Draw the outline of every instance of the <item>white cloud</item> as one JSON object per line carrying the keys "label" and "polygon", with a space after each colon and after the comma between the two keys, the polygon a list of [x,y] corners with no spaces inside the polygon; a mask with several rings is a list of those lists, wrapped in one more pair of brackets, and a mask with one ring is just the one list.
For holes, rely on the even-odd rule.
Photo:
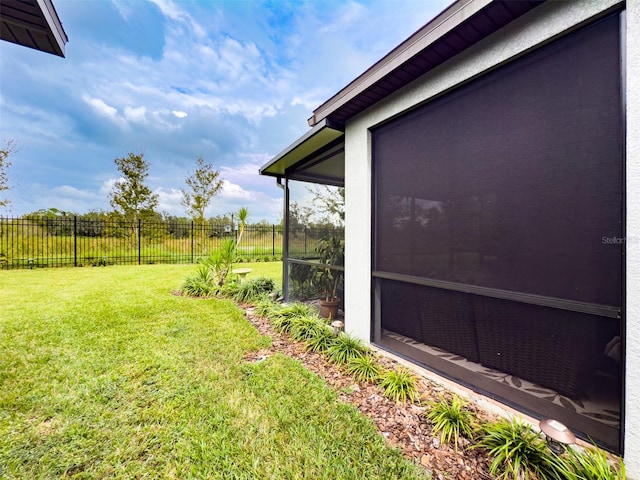
{"label": "white cloud", "polygon": [[177,110],[172,110],[172,112],[171,112],[175,117],[180,118],[184,118],[188,116],[188,115],[186,112]]}
{"label": "white cloud", "polygon": [[136,108],[128,106],[124,108],[124,115],[127,120],[134,122],[140,123],[146,121],[146,107],[142,106]]}
{"label": "white cloud", "polygon": [[194,19],[191,15],[180,8],[170,0],[151,0],[160,10],[164,16],[170,19],[184,24],[190,27],[195,34],[199,37],[204,37],[206,34],[206,30],[197,22]]}
{"label": "white cloud", "polygon": [[83,94],[82,97],[83,101],[90,106],[93,111],[99,115],[106,118],[110,120],[119,127],[124,128],[128,125],[125,119],[119,116],[118,111],[115,107],[109,105],[101,99],[97,98],[93,98],[86,94]]}
{"label": "white cloud", "polygon": [[130,3],[125,0],[111,0],[113,5],[117,10],[121,17],[126,21],[128,21],[130,17],[134,14],[134,8]]}
{"label": "white cloud", "polygon": [[173,215],[181,216],[184,215],[184,208],[180,203],[182,196],[179,189],[171,188],[157,188],[153,192],[158,195],[158,201],[159,201],[157,210],[161,212],[167,212]]}
{"label": "white cloud", "polygon": [[252,200],[254,196],[253,196],[251,192],[243,189],[240,185],[232,183],[228,180],[224,180],[222,189],[219,196],[229,199],[240,199],[248,201]]}
{"label": "white cloud", "polygon": [[337,12],[337,16],[319,31],[324,34],[336,32],[341,30],[345,30],[363,19],[367,11],[367,9],[362,5],[356,2],[351,1],[343,5]]}

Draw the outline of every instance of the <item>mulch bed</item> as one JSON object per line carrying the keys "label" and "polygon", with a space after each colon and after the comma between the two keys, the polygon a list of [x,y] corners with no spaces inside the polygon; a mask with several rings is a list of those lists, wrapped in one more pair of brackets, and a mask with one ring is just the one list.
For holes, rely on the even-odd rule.
{"label": "mulch bed", "polygon": [[[469,443],[466,439],[462,439],[457,452],[451,445],[440,444],[438,436],[434,438],[431,427],[424,416],[427,407],[407,403],[397,404],[384,396],[381,389],[375,385],[359,383],[337,366],[327,361],[323,355],[305,350],[303,343],[292,341],[289,337],[274,330],[268,319],[255,315],[251,306],[244,306],[246,318],[254,325],[261,334],[270,336],[273,340],[271,348],[250,352],[245,355],[245,361],[256,361],[278,352],[298,360],[311,370],[326,380],[338,393],[341,400],[353,404],[365,415],[372,419],[380,432],[391,445],[401,450],[403,454],[432,473],[435,480],[452,479],[473,480],[494,478],[488,474],[489,461],[487,455],[480,450],[469,450],[465,448]],[[450,398],[452,394],[446,388],[420,376],[418,388],[422,405],[430,401],[438,401],[441,397]],[[380,365],[388,369],[395,368],[396,362],[386,357],[378,356]],[[489,414],[470,404],[469,408],[473,410],[478,417],[485,419],[490,418]]]}

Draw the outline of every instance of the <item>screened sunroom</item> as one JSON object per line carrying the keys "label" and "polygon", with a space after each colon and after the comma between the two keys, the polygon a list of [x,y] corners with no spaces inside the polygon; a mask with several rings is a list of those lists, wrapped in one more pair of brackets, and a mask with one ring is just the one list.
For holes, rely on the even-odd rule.
{"label": "screened sunroom", "polygon": [[[625,400],[629,384],[630,350],[633,318],[628,315],[627,244],[627,135],[625,94],[626,4],[615,0],[587,2],[499,1],[459,0],[313,112],[310,132],[264,167],[262,173],[281,178],[289,210],[296,197],[297,182],[321,182],[346,188],[344,290],[345,328],[354,335],[490,399],[494,399],[532,417],[559,420],[581,438],[633,459],[640,440],[640,425],[627,420],[632,403]],[[289,295],[300,286],[292,282],[297,266],[317,263],[289,223],[286,261]]]}
{"label": "screened sunroom", "polygon": [[284,294],[287,301],[322,302],[330,297],[335,301],[337,309],[330,314],[333,319],[344,318],[344,131],[339,127],[324,121],[276,157],[261,169],[260,174],[276,176],[279,184],[284,191],[284,215],[283,282]]}

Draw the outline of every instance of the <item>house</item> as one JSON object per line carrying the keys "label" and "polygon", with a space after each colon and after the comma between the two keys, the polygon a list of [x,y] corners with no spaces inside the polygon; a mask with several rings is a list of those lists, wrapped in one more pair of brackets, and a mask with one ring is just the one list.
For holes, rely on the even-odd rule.
{"label": "house", "polygon": [[0,0],[0,39],[62,57],[64,57],[65,46],[68,39],[56,10],[51,0]]}
{"label": "house", "polygon": [[[309,120],[310,130],[260,169],[260,174],[274,176],[284,191],[288,213],[293,189],[306,182],[345,187],[345,224],[344,305],[346,329],[361,338],[535,418],[553,418],[567,425],[574,433],[624,457],[630,478],[640,478],[640,329],[640,195],[640,94],[640,3],[615,0],[539,1],[458,0],[315,110]],[[313,260],[300,254],[287,213],[284,269],[287,298],[293,298],[301,269],[313,270]]]}

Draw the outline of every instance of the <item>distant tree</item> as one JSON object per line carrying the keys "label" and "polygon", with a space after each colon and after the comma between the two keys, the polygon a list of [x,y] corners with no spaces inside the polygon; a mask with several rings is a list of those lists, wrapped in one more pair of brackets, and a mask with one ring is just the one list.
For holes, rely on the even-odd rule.
{"label": "distant tree", "polygon": [[307,190],[313,195],[312,202],[314,206],[318,209],[318,213],[325,214],[324,223],[331,223],[337,226],[344,226],[345,214],[345,187],[335,187],[326,185],[308,186]]}
{"label": "distant tree", "polygon": [[188,188],[181,190],[182,196],[181,204],[185,207],[189,216],[196,222],[201,225],[203,224],[205,219],[204,214],[205,210],[209,205],[212,199],[221,189],[223,184],[223,180],[219,178],[220,172],[214,169],[213,164],[205,162],[201,156],[196,160],[196,169],[194,173],[186,178],[185,182]]}
{"label": "distant tree", "polygon": [[153,213],[155,208],[158,204],[158,196],[152,193],[151,189],[145,184],[145,180],[148,175],[149,163],[144,160],[144,154],[139,154],[129,153],[127,157],[117,158],[114,161],[118,170],[122,176],[115,184],[110,194],[110,205],[128,221],[137,222],[143,214],[149,214]]}
{"label": "distant tree", "polygon": [[[4,143],[0,149],[0,193],[9,190],[10,188],[8,181],[8,176],[7,171],[11,164],[8,159],[13,154],[18,150],[18,146],[16,140],[5,140]],[[0,198],[0,207],[6,206],[10,203],[10,199],[4,199]]]}

